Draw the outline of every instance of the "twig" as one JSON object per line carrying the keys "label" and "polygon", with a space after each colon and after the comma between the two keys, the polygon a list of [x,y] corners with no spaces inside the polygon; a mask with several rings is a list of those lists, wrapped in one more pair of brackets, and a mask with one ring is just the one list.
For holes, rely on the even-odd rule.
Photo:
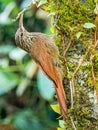
{"label": "twig", "polygon": [[56,24],[55,26],[61,36],[62,44],[64,45],[65,40],[64,35],[60,29]]}
{"label": "twig", "polygon": [[98,44],[98,38],[96,41],[95,39],[94,48],[95,50]]}
{"label": "twig", "polygon": [[90,60],[92,67],[91,68],[93,81],[93,85],[95,86],[95,77],[93,65],[93,57],[94,57],[91,53]]}
{"label": "twig", "polygon": [[78,130],[77,129],[72,118],[73,117],[70,117],[72,124],[74,130]]}
{"label": "twig", "polygon": [[72,43],[72,39],[71,39],[66,48],[64,52],[64,56],[65,56],[70,47]]}
{"label": "twig", "polygon": [[70,91],[71,95],[71,108],[73,108],[73,88],[72,81],[70,81],[70,89],[71,93]]}
{"label": "twig", "polygon": [[73,96],[75,96],[75,92],[74,81],[74,77],[71,79],[72,85]]}
{"label": "twig", "polygon": [[[96,100],[98,103],[98,89],[96,87],[96,80],[94,72],[93,61],[93,56],[92,53],[90,59],[92,67],[92,72],[93,84],[94,88],[96,92]],[[95,39],[94,48],[95,50],[98,45],[97,32],[95,30]]]}
{"label": "twig", "polygon": [[[81,66],[84,62],[86,60],[86,58],[89,52],[90,52],[91,47],[90,47],[87,50],[82,61],[78,65],[73,74],[73,78],[75,74],[77,73],[77,72]],[[95,39],[95,43],[94,43],[94,50],[97,46],[98,45],[98,40]],[[96,35],[96,34],[95,34]],[[96,36],[95,37],[96,37]]]}
{"label": "twig", "polygon": [[[95,95],[96,93],[96,97],[95,98],[98,104],[98,89],[96,87],[96,80],[94,71],[93,62],[93,57],[91,53],[91,59],[92,71],[93,85],[96,92]],[[97,25],[97,29],[96,29],[94,38],[95,38],[94,48],[95,50],[98,45],[98,39],[97,34],[98,36],[97,32],[98,34],[98,27]],[[95,21],[98,17],[98,13],[97,15]],[[97,2],[96,4],[98,4]]]}
{"label": "twig", "polygon": [[31,2],[26,6],[28,7],[26,7],[19,13],[18,14],[15,19],[11,20],[14,22],[19,18],[21,14],[22,14],[27,10],[30,8],[31,8],[32,2]]}
{"label": "twig", "polygon": [[9,66],[5,68],[0,68],[0,71],[5,72],[11,72],[20,71],[24,69],[24,66],[22,65],[18,65],[16,66],[10,66],[9,68]]}
{"label": "twig", "polygon": [[88,54],[90,51],[91,47],[89,47],[86,52],[83,58],[79,64],[78,65],[73,74],[73,78],[74,76],[77,72],[86,59]]}

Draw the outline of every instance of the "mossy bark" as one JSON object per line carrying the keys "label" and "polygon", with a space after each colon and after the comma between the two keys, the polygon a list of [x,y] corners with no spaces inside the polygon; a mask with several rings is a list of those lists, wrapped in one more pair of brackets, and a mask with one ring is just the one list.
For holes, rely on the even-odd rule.
{"label": "mossy bark", "polygon": [[[74,130],[72,129],[81,130],[98,130],[98,113],[94,114],[94,105],[98,105],[97,104],[97,102],[94,104],[94,90],[97,94],[98,90],[98,59],[97,38],[95,38],[96,31],[96,27],[92,26],[94,25],[96,16],[94,12],[96,5],[93,0],[78,0],[74,1],[70,0],[48,0],[48,6],[44,8],[52,14],[53,14],[52,19],[52,25],[53,23],[52,29],[53,31],[53,28],[57,30],[56,33],[58,37],[56,42],[60,41],[58,45],[61,53],[61,59],[65,70],[63,71],[65,72],[64,81],[65,90],[67,94],[68,106],[68,119],[65,120],[65,130]],[[71,87],[74,88],[74,92],[72,91],[71,93]]]}

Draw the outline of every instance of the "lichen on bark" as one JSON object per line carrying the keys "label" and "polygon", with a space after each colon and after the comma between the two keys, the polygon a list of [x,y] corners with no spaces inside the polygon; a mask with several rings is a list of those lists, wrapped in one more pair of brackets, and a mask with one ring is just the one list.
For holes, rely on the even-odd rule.
{"label": "lichen on bark", "polygon": [[[96,6],[96,3],[92,0],[48,0],[48,5],[43,8],[51,14],[52,14],[52,28],[56,29],[56,35],[62,40],[56,40],[60,42],[59,45],[58,44],[61,53],[61,57],[64,68],[66,68],[65,71],[64,83],[66,94],[67,92],[68,108],[68,119],[65,120],[65,128],[63,129],[74,130],[72,129],[81,130],[93,130],[91,129],[97,130],[98,128],[98,113],[94,116],[94,91],[98,92],[98,56],[97,41],[97,37],[95,40],[96,27],[93,26],[95,22],[96,14],[95,16],[94,10]],[[70,87],[74,87],[75,93],[71,95]],[[73,98],[73,101],[70,99]]]}

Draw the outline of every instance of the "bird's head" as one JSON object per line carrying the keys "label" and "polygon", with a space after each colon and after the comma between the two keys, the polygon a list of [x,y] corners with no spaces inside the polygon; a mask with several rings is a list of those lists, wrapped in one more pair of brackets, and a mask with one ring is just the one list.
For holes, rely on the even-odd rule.
{"label": "bird's head", "polygon": [[19,27],[17,31],[16,30],[15,39],[16,43],[19,47],[23,48],[24,37],[25,37],[27,32],[23,25],[23,12],[20,16],[19,23]]}

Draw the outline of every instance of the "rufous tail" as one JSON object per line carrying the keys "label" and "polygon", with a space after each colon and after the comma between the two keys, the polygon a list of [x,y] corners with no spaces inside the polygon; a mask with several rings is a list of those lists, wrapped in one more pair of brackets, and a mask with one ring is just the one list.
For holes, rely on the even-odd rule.
{"label": "rufous tail", "polygon": [[58,84],[57,82],[55,88],[58,100],[60,107],[61,113],[64,119],[68,118],[67,117],[67,104],[66,95],[61,81],[58,81]]}

